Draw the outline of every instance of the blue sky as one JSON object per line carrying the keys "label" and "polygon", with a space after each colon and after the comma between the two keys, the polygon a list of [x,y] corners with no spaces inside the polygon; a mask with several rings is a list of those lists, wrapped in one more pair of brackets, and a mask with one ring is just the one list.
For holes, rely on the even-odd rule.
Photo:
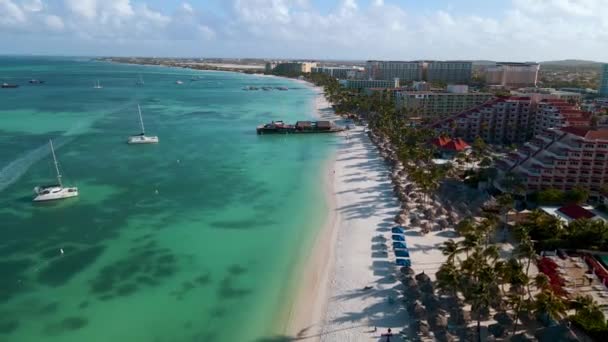
{"label": "blue sky", "polygon": [[123,55],[280,58],[337,59],[482,59],[525,61],[552,60],[570,58],[608,61],[608,0],[335,0],[206,0],[202,1],[124,0],[0,0],[0,53],[19,54],[82,55]]}

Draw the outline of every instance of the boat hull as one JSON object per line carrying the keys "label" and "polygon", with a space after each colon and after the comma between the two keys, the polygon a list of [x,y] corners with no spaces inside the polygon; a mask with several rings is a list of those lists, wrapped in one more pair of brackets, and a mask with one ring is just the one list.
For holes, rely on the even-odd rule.
{"label": "boat hull", "polygon": [[159,142],[159,138],[156,136],[148,136],[136,135],[138,136],[133,136],[129,137],[127,143],[130,144],[156,144]]}
{"label": "boat hull", "polygon": [[67,188],[63,187],[53,187],[49,188],[35,188],[36,197],[34,197],[33,202],[39,202],[52,201],[70,198],[79,196],[79,192],[77,187],[69,187]]}

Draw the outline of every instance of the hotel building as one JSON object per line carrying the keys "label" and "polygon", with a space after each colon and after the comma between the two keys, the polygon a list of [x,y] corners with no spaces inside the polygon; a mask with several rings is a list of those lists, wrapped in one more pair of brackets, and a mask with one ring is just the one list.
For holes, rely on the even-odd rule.
{"label": "hotel building", "polygon": [[423,62],[417,61],[408,62],[406,61],[367,61],[366,66],[367,78],[375,80],[390,80],[398,78],[403,82],[419,81],[423,79]]}
{"label": "hotel building", "polygon": [[531,99],[526,97],[510,97],[508,98],[495,98],[488,101],[483,104],[448,117],[432,124],[431,127],[438,132],[447,134],[453,137],[461,137],[468,141],[472,141],[478,136],[488,143],[501,144],[522,143],[531,137],[533,124],[533,107]]}
{"label": "hotel building", "polygon": [[503,176],[508,173],[513,173],[521,178],[528,192],[533,192],[551,188],[567,191],[577,187],[581,187],[590,191],[592,195],[597,195],[608,180],[608,128],[595,129],[576,127],[564,127],[556,129],[549,129],[536,136],[522,148],[512,153],[497,163],[499,174]]}
{"label": "hotel building", "polygon": [[430,61],[425,63],[426,81],[431,82],[458,83],[468,83],[471,81],[472,73],[472,62],[458,61]]}
{"label": "hotel building", "polygon": [[399,91],[395,93],[395,100],[398,108],[405,108],[415,112],[421,117],[430,118],[441,118],[451,114],[458,113],[470,108],[477,106],[484,103],[494,96],[490,93],[467,93],[445,92],[415,91]]}
{"label": "hotel building", "polygon": [[358,78],[359,73],[363,72],[363,68],[349,67],[324,67],[318,66],[320,67],[313,67],[310,72],[317,73],[322,73],[333,77],[339,79],[347,79]]}
{"label": "hotel building", "polygon": [[273,70],[279,73],[287,73],[285,74],[294,73],[310,73],[313,67],[317,67],[315,62],[286,62],[284,63],[279,63],[275,66]]}
{"label": "hotel building", "polygon": [[570,126],[575,127],[586,127],[591,125],[591,113],[584,112],[574,105],[563,100],[553,99],[540,100],[536,106],[536,110],[534,130],[534,134],[539,134],[550,128],[558,128]]}
{"label": "hotel building", "polygon": [[496,66],[487,67],[485,76],[487,85],[499,85],[508,88],[516,88],[532,86],[536,86],[538,78],[538,73],[541,66],[537,63],[497,63]]}
{"label": "hotel building", "polygon": [[600,78],[600,85],[599,92],[600,96],[607,97],[608,97],[608,63],[602,65],[601,73]]}
{"label": "hotel building", "polygon": [[380,88],[384,89],[389,88],[399,88],[400,80],[397,78],[392,81],[386,80],[355,80],[351,79],[345,80],[340,80],[340,85],[345,88],[350,89],[359,89]]}

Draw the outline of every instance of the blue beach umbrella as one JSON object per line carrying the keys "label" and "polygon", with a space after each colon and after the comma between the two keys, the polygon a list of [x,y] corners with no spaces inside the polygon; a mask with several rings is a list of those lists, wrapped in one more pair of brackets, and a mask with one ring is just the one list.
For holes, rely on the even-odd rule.
{"label": "blue beach umbrella", "polygon": [[392,244],[394,249],[407,249],[407,247],[405,243],[406,242],[393,242],[393,244]]}
{"label": "blue beach umbrella", "polygon": [[411,266],[411,262],[410,259],[405,259],[399,258],[397,259],[396,260],[396,264],[400,266],[409,267]]}
{"label": "blue beach umbrella", "polygon": [[405,250],[396,250],[394,251],[396,256],[399,257],[409,258],[410,256],[409,251]]}
{"label": "blue beach umbrella", "polygon": [[398,226],[399,227],[394,227],[391,229],[392,233],[399,234],[404,234],[405,232],[405,231],[402,227]]}
{"label": "blue beach umbrella", "polygon": [[401,235],[392,235],[392,240],[397,241],[405,241],[405,238]]}

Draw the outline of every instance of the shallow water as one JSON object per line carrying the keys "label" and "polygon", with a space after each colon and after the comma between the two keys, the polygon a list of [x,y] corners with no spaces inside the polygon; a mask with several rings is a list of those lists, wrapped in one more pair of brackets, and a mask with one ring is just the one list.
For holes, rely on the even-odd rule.
{"label": "shallow water", "polygon": [[[26,58],[0,57],[0,82],[20,83],[19,89],[0,89],[0,316],[0,341],[252,341],[272,334],[281,313],[290,302],[296,264],[326,215],[322,188],[322,165],[330,153],[332,136],[256,136],[255,125],[272,120],[312,118],[313,91],[289,80],[220,72],[197,72],[190,70],[113,64],[65,58]],[[54,173],[47,141],[53,138],[66,185],[79,186],[79,198],[39,205],[31,203],[33,186],[54,182]],[[139,131],[136,104],[142,107],[147,132],[160,137],[160,145],[126,145],[126,137]],[[289,86],[289,91],[242,91],[247,85]],[[47,81],[43,86],[26,84],[31,77]],[[145,86],[135,86],[138,75],[144,79]],[[104,89],[92,89],[97,79]],[[202,79],[190,82],[192,74]]]}

